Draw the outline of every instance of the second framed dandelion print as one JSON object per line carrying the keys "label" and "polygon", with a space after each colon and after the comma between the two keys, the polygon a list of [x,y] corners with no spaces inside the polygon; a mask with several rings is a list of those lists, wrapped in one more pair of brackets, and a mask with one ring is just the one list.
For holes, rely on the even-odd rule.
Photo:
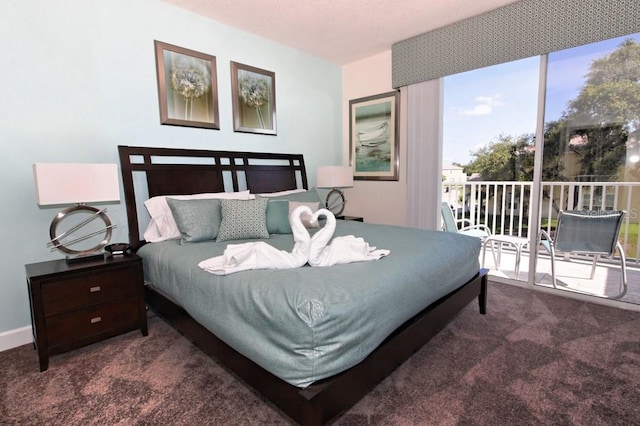
{"label": "second framed dandelion print", "polygon": [[155,40],[155,48],[161,124],[195,127],[214,129],[220,129],[218,103],[216,57]]}
{"label": "second framed dandelion print", "polygon": [[275,73],[258,68],[231,61],[231,77],[234,131],[272,135],[276,135],[276,110],[275,87]]}

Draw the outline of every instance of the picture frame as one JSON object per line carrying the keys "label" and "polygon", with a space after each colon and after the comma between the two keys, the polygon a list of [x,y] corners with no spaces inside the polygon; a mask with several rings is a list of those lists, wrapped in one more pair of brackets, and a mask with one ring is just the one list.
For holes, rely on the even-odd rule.
{"label": "picture frame", "polygon": [[398,172],[399,164],[399,132],[398,128],[399,102],[399,91],[392,91],[386,93],[350,100],[349,105],[350,164],[353,170],[355,180],[366,180],[397,181],[399,176]]}
{"label": "picture frame", "polygon": [[270,71],[232,61],[231,62],[231,76],[234,131],[270,135],[277,135],[276,116],[276,98],[275,73]]}
{"label": "picture frame", "polygon": [[220,130],[220,125],[218,103],[217,75],[216,57],[203,53],[155,40],[155,52],[157,76],[160,116],[161,124],[213,129]]}

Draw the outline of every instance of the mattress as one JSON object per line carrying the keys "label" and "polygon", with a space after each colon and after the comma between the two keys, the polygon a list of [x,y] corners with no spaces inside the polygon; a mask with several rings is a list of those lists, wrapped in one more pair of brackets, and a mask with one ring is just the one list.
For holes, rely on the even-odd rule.
{"label": "mattress", "polygon": [[[323,267],[304,267],[286,270],[254,270],[219,276],[204,271],[196,265],[202,260],[222,254],[227,244],[210,241],[182,244],[175,240],[146,244],[137,252],[143,259],[146,282],[179,304],[197,321],[234,349],[281,379],[295,386],[303,388],[318,380],[334,375],[359,363],[399,326],[429,305],[461,286],[479,272],[480,239],[459,234],[338,220],[335,235],[353,235],[364,238],[370,245],[390,250],[390,255],[378,260]],[[294,244],[292,235],[271,235],[266,242],[280,249],[290,251]]]}

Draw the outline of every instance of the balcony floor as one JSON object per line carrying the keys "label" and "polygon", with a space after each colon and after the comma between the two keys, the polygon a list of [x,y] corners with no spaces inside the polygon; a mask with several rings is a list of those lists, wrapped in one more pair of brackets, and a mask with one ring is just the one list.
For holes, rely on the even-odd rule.
{"label": "balcony floor", "polygon": [[[611,297],[620,293],[620,264],[616,260],[612,263],[600,261],[596,268],[594,279],[590,279],[592,261],[577,259],[556,258],[556,273],[557,287],[564,290],[590,294],[601,297],[606,296]],[[503,248],[500,263],[500,268],[496,269],[491,251],[487,248],[485,267],[490,269],[491,276],[515,279],[515,251]],[[627,261],[627,291],[624,297],[616,300],[629,303],[640,304],[640,269],[634,261],[632,262]],[[551,270],[551,264],[548,256],[539,256],[535,282],[543,286],[552,288]],[[529,252],[523,252],[521,256],[520,269],[517,279],[526,282],[528,278],[529,262]],[[482,262],[482,252],[479,260]]]}

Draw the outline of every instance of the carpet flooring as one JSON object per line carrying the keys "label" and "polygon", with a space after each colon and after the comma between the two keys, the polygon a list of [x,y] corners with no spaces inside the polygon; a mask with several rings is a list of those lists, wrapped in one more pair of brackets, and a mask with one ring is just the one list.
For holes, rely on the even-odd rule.
{"label": "carpet flooring", "polygon": [[[640,313],[583,302],[503,284],[489,283],[488,315],[479,315],[476,303],[471,303],[447,327],[354,406],[335,421],[335,425],[514,425],[627,425],[640,423]],[[158,318],[150,316],[148,337],[133,332],[51,358],[49,370],[39,373],[36,353],[30,344],[0,353],[0,425],[217,425],[290,424],[290,420],[227,372]]]}

